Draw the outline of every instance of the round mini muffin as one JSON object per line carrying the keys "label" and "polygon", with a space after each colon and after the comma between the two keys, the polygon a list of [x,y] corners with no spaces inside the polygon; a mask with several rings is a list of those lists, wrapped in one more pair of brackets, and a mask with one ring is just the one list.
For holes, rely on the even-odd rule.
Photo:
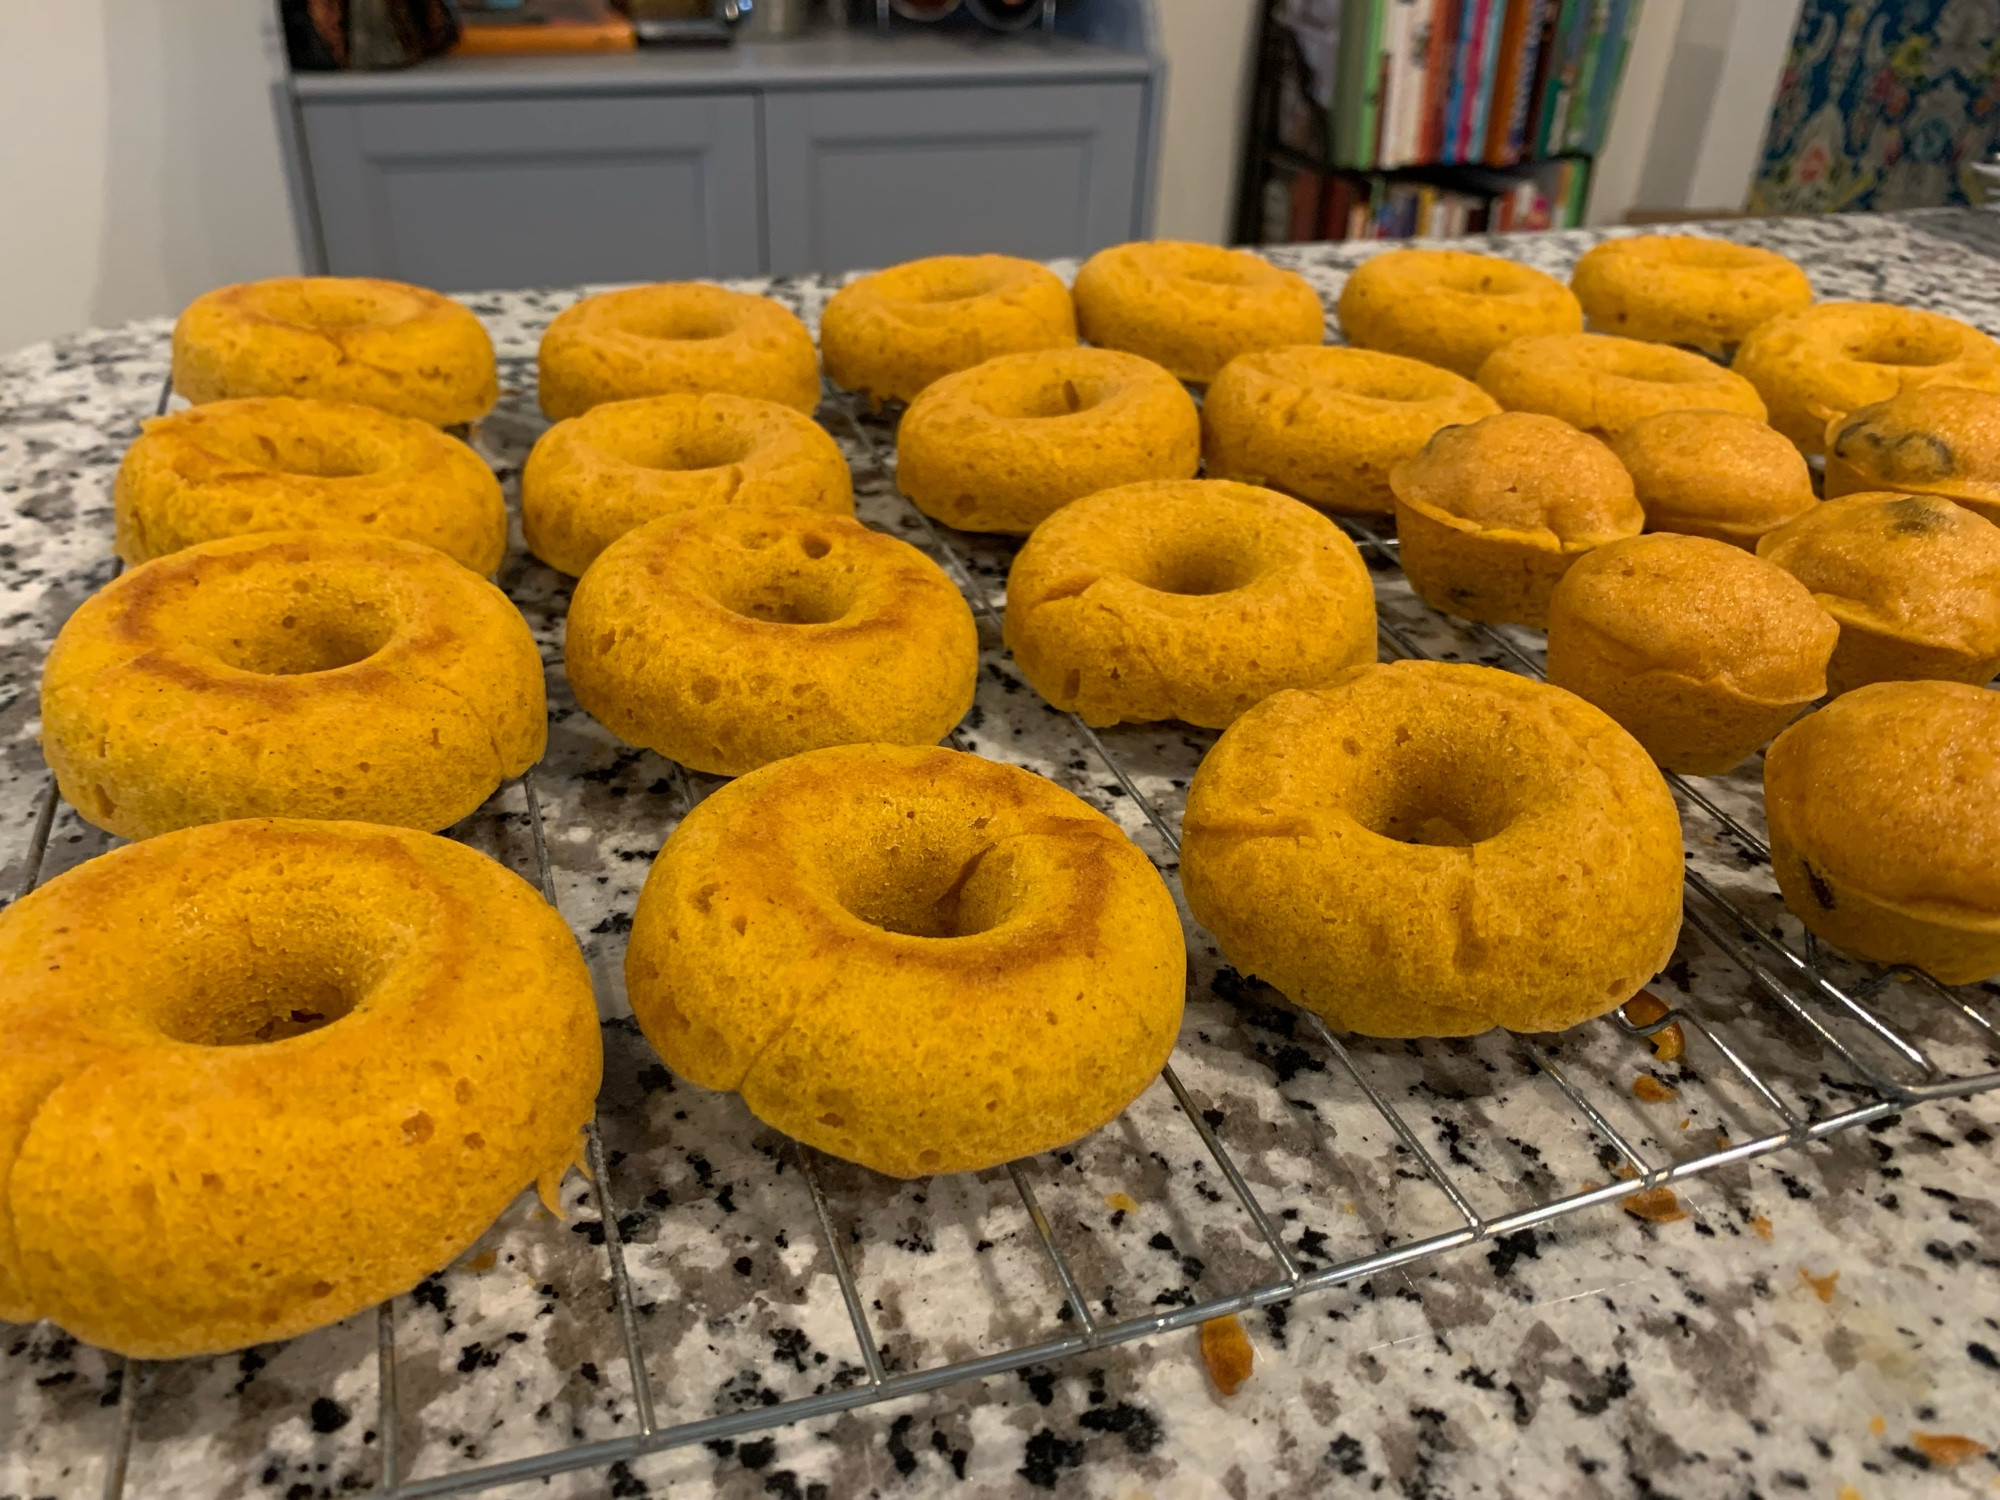
{"label": "round mini muffin", "polygon": [[1126,244],[1100,251],[1083,263],[1072,292],[1081,333],[1092,344],[1149,358],[1183,380],[1205,384],[1236,356],[1252,350],[1324,341],[1325,318],[1318,295],[1304,278],[1248,252],[1195,243],[1161,240]]}
{"label": "round mini muffin", "polygon": [[1405,661],[1356,667],[1322,689],[1276,693],[1235,721],[1203,760],[1189,791],[1180,869],[1189,908],[1237,970],[1264,980],[1338,1029],[1388,1037],[1471,1035],[1499,1026],[1518,1031],[1555,1031],[1610,1011],[1635,994],[1672,956],[1681,920],[1682,840],[1674,798],[1638,743],[1600,710],[1558,688],[1485,666]]}
{"label": "round mini muffin", "polygon": [[1753,551],[1763,535],[1816,505],[1810,470],[1797,448],[1767,424],[1734,412],[1692,410],[1663,412],[1638,421],[1611,440],[1610,447],[1631,475],[1649,530],[1707,537]]}
{"label": "round mini muffin", "polygon": [[1933,678],[1983,685],[2000,670],[2000,529],[1942,497],[1871,493],[1826,501],[1764,537],[1756,552],[1799,578],[1841,626],[1841,636],[1828,670],[1830,688],[1837,695],[1876,681]]}
{"label": "round mini muffin", "polygon": [[220,287],[194,300],[177,319],[173,333],[172,379],[175,391],[194,404],[233,398],[285,396],[356,402],[444,427],[472,422],[491,409],[499,393],[492,341],[476,317],[459,303],[421,287],[374,278],[288,277]]}
{"label": "round mini muffin", "polygon": [[641,1028],[675,1074],[702,1087],[737,1091],[756,1117],[814,1147],[897,1178],[977,1170],[1066,1145],[1107,1123],[1156,1079],[1175,1042],[1184,1004],[1186,945],[1171,894],[1145,857],[1111,821],[1065,790],[1027,771],[945,748],[866,744],[817,750],[764,767],[711,794],[680,823],[654,861],[634,917],[625,964],[627,991]]}
{"label": "round mini muffin", "polygon": [[1881,303],[1829,301],[1771,319],[1743,338],[1731,367],[1753,383],[1768,406],[1770,423],[1810,456],[1822,452],[1830,422],[1915,387],[1940,384],[2000,391],[2000,344],[1967,323],[1933,312]]}
{"label": "round mini muffin", "polygon": [[828,377],[838,386],[864,393],[878,404],[886,400],[910,401],[935,380],[999,355],[1074,346],[1078,338],[1071,295],[1057,275],[1035,262],[997,254],[937,256],[913,261],[862,277],[839,289],[826,304],[820,319],[820,346]]}
{"label": "round mini muffin", "polygon": [[247,398],[209,403],[142,423],[142,434],[126,453],[114,482],[115,551],[126,563],[139,563],[220,537],[279,530],[359,530],[425,543],[483,575],[497,569],[507,549],[507,513],[499,481],[479,454],[430,423],[359,404],[296,398]]}
{"label": "round mini muffin", "polygon": [[797,317],[773,299],[690,281],[642,286],[586,297],[557,316],[545,331],[537,353],[540,408],[552,420],[578,416],[601,403],[651,395],[725,393],[773,401],[810,415],[821,400],[820,377],[811,335]]}
{"label": "round mini muffin", "polygon": [[1363,515],[1389,515],[1395,506],[1387,475],[1396,463],[1415,454],[1442,427],[1473,422],[1498,412],[1497,403],[1470,381],[1418,360],[1339,346],[1297,346],[1242,355],[1225,367],[1208,389],[1201,412],[1207,477],[1270,486],[1335,512]]}
{"label": "round mini muffin", "polygon": [[547,732],[543,667],[522,615],[499,589],[431,547],[358,532],[264,532],[201,543],[128,570],[82,604],[57,635],[41,683],[42,745],[62,794],[85,819],[121,837],[145,838],[186,826],[249,817],[347,818],[437,831],[472,813],[505,781],[540,759]]}
{"label": "round mini muffin", "polygon": [[1909,389],[1888,400],[1862,407],[1828,424],[1824,490],[1828,499],[1861,492],[1893,491],[1942,495],[1989,521],[2000,525],[2000,393],[1936,384]]}
{"label": "round mini muffin", "polygon": [[1548,274],[1503,258],[1447,249],[1395,249],[1371,257],[1347,276],[1337,305],[1339,323],[1350,343],[1435,364],[1469,379],[1475,377],[1487,357],[1510,340],[1531,335],[1580,333],[1584,314],[1572,292]]}
{"label": "round mini muffin", "polygon": [[1002,356],[935,382],[908,408],[897,429],[897,483],[926,515],[963,530],[1025,535],[1057,508],[1083,495],[1142,480],[1190,478],[1200,466],[1202,423],[1193,399],[1172,375],[1146,359],[1105,349],[1077,348]]}
{"label": "round mini muffin", "polygon": [[1639,235],[1608,240],[1583,253],[1572,271],[1571,286],[1594,328],[1630,338],[1717,349],[1733,346],[1766,320],[1811,305],[1814,293],[1805,272],[1792,260],[1766,249],[1703,236],[1683,235]]}
{"label": "round mini muffin", "polygon": [[253,818],[182,830],[116,849],[64,872],[0,913],[0,1223],[0,1320],[52,1320],[73,1336],[139,1360],[167,1360],[264,1345],[351,1317],[410,1289],[461,1254],[531,1184],[550,1202],[580,1154],[602,1074],[602,1046],[590,972],[562,919],[527,882],[477,850],[431,834],[358,822]]}
{"label": "round mini muffin", "polygon": [[789,755],[829,745],[874,742],[935,744],[971,706],[977,669],[977,634],[970,608],[938,567],[913,547],[842,517],[800,510],[713,508],[665,516],[624,535],[603,552],[577,584],[568,615],[564,658],[577,703],[619,737],[702,772],[734,776]]}
{"label": "round mini muffin", "polygon": [[1861,960],[1918,967],[1946,985],[1977,982],[2000,972],[2000,694],[1963,684],[1929,681],[1880,683],[1846,694],[1781,734],[1766,756],[1764,784],[1773,868],[1785,903],[1808,929],[1833,946]]}
{"label": "round mini muffin", "polygon": [[1628,731],[1664,769],[1695,775],[1722,775],[1764,744],[1826,690],[1826,668],[1841,631],[1796,577],[1730,544],[1697,536],[1654,534],[1610,543],[1577,560],[1557,585],[1549,602],[1547,680],[1600,707]]}
{"label": "round mini muffin", "polygon": [[1273,691],[1322,683],[1375,653],[1375,605],[1369,573],[1353,543],[1333,523],[1300,502],[1266,489],[1219,480],[1139,483],[1093,494],[1064,507],[1036,529],[1013,563],[1008,580],[1004,636],[1024,676],[1046,700],[1094,726],[1173,719],[1220,728]]}
{"label": "round mini muffin", "polygon": [[639,398],[602,404],[549,428],[535,444],[520,477],[522,521],[527,546],[540,560],[576,577],[617,537],[660,516],[712,506],[786,507],[852,516],[853,486],[845,455],[824,428],[790,407],[751,398],[713,393]]}
{"label": "round mini muffin", "polygon": [[1401,564],[1418,595],[1443,612],[1486,623],[1547,624],[1550,592],[1575,560],[1593,548],[1641,533],[1645,519],[1628,473],[1604,444],[1549,416],[1509,412],[1441,431],[1415,456],[1392,470]]}
{"label": "round mini muffin", "polygon": [[1762,421],[1767,417],[1764,403],[1750,382],[1696,354],[1664,345],[1599,334],[1580,333],[1521,338],[1501,347],[1481,367],[1477,380],[1506,410],[1536,412],[1559,418],[1592,435],[1612,437],[1646,417],[1669,410],[1700,409],[1731,411]]}

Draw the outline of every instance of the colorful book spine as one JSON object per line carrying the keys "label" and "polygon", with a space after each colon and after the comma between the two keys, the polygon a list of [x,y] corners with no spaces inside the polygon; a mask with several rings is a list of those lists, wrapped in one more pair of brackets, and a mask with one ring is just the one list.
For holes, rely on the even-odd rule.
{"label": "colorful book spine", "polygon": [[1388,0],[1349,0],[1342,6],[1332,150],[1334,164],[1351,168],[1367,168],[1374,164],[1373,113],[1379,106],[1379,69],[1377,65],[1381,20]]}
{"label": "colorful book spine", "polygon": [[1561,10],[1552,38],[1533,153],[1538,157],[1547,157],[1562,138],[1567,93],[1574,81],[1574,48],[1580,40],[1579,19],[1587,21],[1589,0],[1562,0]]}
{"label": "colorful book spine", "polygon": [[1470,77],[1472,59],[1481,41],[1480,26],[1492,0],[1464,0],[1459,35],[1456,39],[1443,136],[1437,160],[1444,163],[1455,163],[1457,146],[1472,81]]}
{"label": "colorful book spine", "polygon": [[1441,150],[1452,68],[1466,0],[1438,0],[1431,34],[1424,99],[1422,128],[1418,149],[1420,161],[1430,162],[1438,160]]}
{"label": "colorful book spine", "polygon": [[1612,111],[1628,57],[1632,33],[1636,26],[1639,0],[1613,0],[1601,50],[1585,127],[1575,149],[1593,155],[1602,149]]}
{"label": "colorful book spine", "polygon": [[1589,102],[1592,96],[1609,16],[1610,0],[1591,0],[1587,27],[1580,48],[1580,57],[1561,136],[1554,149],[1561,151],[1576,151],[1588,124]]}
{"label": "colorful book spine", "polygon": [[1544,0],[1511,0],[1500,46],[1499,65],[1483,158],[1490,166],[1508,166],[1520,158],[1542,33],[1542,19],[1547,7]]}
{"label": "colorful book spine", "polygon": [[1461,134],[1457,160],[1464,163],[1476,162],[1483,155],[1495,90],[1496,77],[1499,65],[1498,48],[1503,32],[1508,0],[1491,0],[1480,52],[1475,60],[1476,91]]}

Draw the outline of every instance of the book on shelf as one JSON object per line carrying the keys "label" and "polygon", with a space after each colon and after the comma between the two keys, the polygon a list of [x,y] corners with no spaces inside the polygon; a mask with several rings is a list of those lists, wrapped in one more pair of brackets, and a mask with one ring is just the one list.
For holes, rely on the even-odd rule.
{"label": "book on shelf", "polygon": [[1602,146],[1641,0],[1276,0],[1271,18],[1293,41],[1276,92],[1276,139],[1284,148],[1336,170],[1394,170],[1436,165],[1504,167],[1566,155],[1592,155]]}
{"label": "book on shelf", "polygon": [[1579,226],[1589,175],[1589,162],[1579,158],[1561,158],[1508,169],[1469,167],[1454,173],[1451,182],[1425,182],[1380,173],[1296,168],[1266,180],[1262,208],[1262,238],[1265,243],[1382,238],[1448,238],[1468,234]]}

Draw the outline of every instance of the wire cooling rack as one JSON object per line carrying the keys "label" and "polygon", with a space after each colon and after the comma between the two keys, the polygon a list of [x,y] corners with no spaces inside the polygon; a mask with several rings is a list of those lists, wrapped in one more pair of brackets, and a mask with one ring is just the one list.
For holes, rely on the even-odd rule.
{"label": "wire cooling rack", "polygon": [[[366,1488],[397,1497],[443,1496],[608,1467],[692,1443],[723,1444],[768,1429],[1050,1362],[1351,1283],[1625,1197],[1824,1137],[1924,1102],[2000,1086],[2000,1010],[1991,986],[1948,989],[1917,972],[1856,967],[1817,949],[1775,897],[1755,770],[1697,781],[1670,775],[1688,837],[1686,932],[1658,989],[1676,1002],[1640,1023],[1620,1013],[1562,1034],[1398,1043],[1342,1037],[1226,967],[1192,926],[1190,1017],[1172,1063],[1120,1120],[1069,1150],[960,1178],[897,1184],[762,1131],[735,1100],[675,1084],[616,1003],[606,1005],[607,1090],[586,1138],[590,1185],[567,1202],[568,1224],[519,1207],[465,1261],[363,1317],[282,1346],[223,1360],[144,1365],[105,1357],[82,1400],[19,1396],[68,1492],[119,1500],[142,1448],[147,1493],[256,1481],[297,1495]],[[1034,699],[999,648],[999,614],[1012,543],[940,529],[894,490],[892,423],[832,394],[821,417],[851,456],[862,517],[925,547],[959,583],[980,621],[980,696],[952,743],[1053,776],[1116,818],[1177,889],[1178,827],[1187,778],[1213,734],[1147,725],[1096,731]],[[573,781],[649,777],[644,758],[626,750],[572,778],[543,763],[455,832],[531,874],[560,910],[559,852],[580,832],[563,821]],[[1540,677],[1540,636],[1450,621],[1423,606],[1401,577],[1393,538],[1343,520],[1372,566],[1384,657],[1475,660]],[[296,1364],[295,1391],[330,1389],[304,1410],[213,1418],[259,1369]],[[718,781],[655,762],[653,846]],[[511,1344],[533,1363],[441,1424],[421,1415],[499,1366]],[[606,989],[623,958],[617,912],[586,929],[569,913]],[[22,895],[38,884],[60,811],[52,782],[37,805]],[[734,1293],[720,1262],[736,1249],[735,1273],[768,1257],[783,1267],[772,1286]],[[477,1283],[497,1261],[524,1264],[535,1294],[491,1294]],[[911,1266],[943,1255],[942,1297],[912,1291]],[[500,462],[517,461],[538,425],[522,406]],[[268,1435],[284,1420],[312,1432],[273,1455]],[[561,588],[523,601],[524,612],[560,615]],[[72,859],[103,846],[84,831],[65,835]],[[550,694],[558,724],[576,717],[558,680]],[[455,1314],[483,1336],[452,1347]],[[51,1359],[85,1359],[56,1335]],[[60,1392],[75,1370],[35,1382]]]}

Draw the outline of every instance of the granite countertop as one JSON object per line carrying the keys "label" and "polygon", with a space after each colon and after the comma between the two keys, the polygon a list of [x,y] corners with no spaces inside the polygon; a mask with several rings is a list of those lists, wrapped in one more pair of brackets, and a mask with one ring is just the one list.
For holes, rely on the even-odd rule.
{"label": "granite countertop", "polygon": [[[2000,1404],[2000,1094],[1936,1102],[1677,1184],[1679,1216],[1647,1220],[1610,1203],[1244,1315],[1255,1373],[1227,1398],[1206,1377],[1191,1327],[890,1403],[570,1474],[508,1493],[814,1497],[1054,1493],[1097,1496],[1968,1496],[1996,1491]],[[377,1332],[394,1334],[398,1472],[419,1480],[637,1430],[637,1400],[606,1286],[605,1233],[588,1186],[573,1176],[558,1220],[525,1198],[466,1256],[390,1306],[288,1344],[136,1371],[45,1326],[0,1329],[0,1497],[98,1495],[123,1419],[131,1423],[127,1495],[310,1497],[367,1489],[380,1474]],[[671,1077],[631,1025],[619,975],[625,932],[650,859],[690,796],[715,785],[619,745],[572,705],[559,661],[568,583],[524,556],[517,535],[499,581],[522,606],[550,664],[552,734],[540,781],[560,902],[592,962],[607,1028],[603,1140],[658,1425],[747,1411],[863,1380],[859,1353],[792,1149],[739,1105]],[[0,889],[15,889],[43,778],[34,687],[47,644],[70,609],[111,576],[110,480],[165,374],[169,322],[149,320],[36,345],[0,365]],[[1295,1012],[1219,964],[1204,933],[1191,931],[1191,997],[1176,1068],[1300,1263],[1310,1270],[1450,1230],[1460,1221]],[[822,1159],[818,1172],[887,1368],[905,1372],[1061,1335],[1064,1299],[1005,1172],[903,1184]],[[1270,1282],[1274,1263],[1162,1084],[1085,1143],[1024,1167],[1101,1324]],[[1511,1038],[1350,1045],[1359,1064],[1487,1217],[1610,1179],[1618,1162]],[[1820,294],[1926,305],[2000,332],[2000,239],[1979,214],[1948,213],[1718,223],[1711,232],[1779,248],[1806,266]],[[1697,1040],[1671,1065],[1603,1022],[1550,1042],[1568,1075],[1654,1160],[1682,1160],[1772,1126]],[[1815,1117],[1868,1101],[1850,1069],[1755,991],[1739,967],[1691,934],[1658,988],[1770,1071],[1790,1108]],[[1107,810],[1171,871],[1169,853],[1085,741],[1018,681],[991,628],[967,745],[1053,776]],[[510,488],[537,432],[530,357],[540,330],[576,291],[468,297],[496,337],[508,391],[477,437]],[[1169,815],[1211,734],[1166,727],[1112,731],[1105,741]],[[1768,926],[1785,923],[1755,855],[1690,815],[1690,861]],[[835,421],[856,465],[864,521],[932,544],[870,456],[888,429]],[[1895,1019],[1967,1072],[2000,1066],[1993,1042],[1903,995]],[[1492,648],[1429,615],[1383,570],[1382,612],[1434,651],[1493,661]],[[531,873],[522,792],[508,787],[459,834]],[[1475,243],[1561,274],[1599,234],[1568,231]],[[1276,247],[1332,301],[1346,270],[1379,246]],[[49,846],[50,875],[107,846],[64,809]],[[998,599],[1008,547],[953,537],[986,597]],[[752,282],[814,321],[834,281]],[[1754,777],[1710,782],[1717,803],[1758,827]],[[1642,1070],[1678,1091],[1663,1105],[1631,1097]]]}

